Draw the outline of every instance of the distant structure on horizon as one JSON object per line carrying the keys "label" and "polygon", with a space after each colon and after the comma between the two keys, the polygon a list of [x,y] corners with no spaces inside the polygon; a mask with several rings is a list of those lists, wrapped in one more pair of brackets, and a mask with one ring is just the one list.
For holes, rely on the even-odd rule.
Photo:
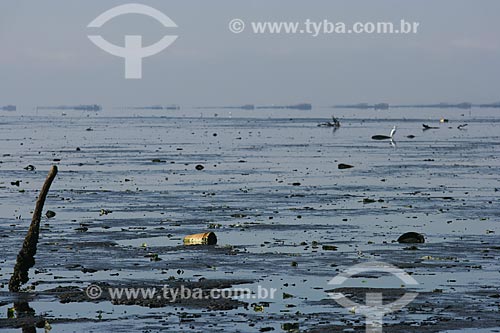
{"label": "distant structure on horizon", "polygon": [[255,105],[251,104],[245,104],[247,105],[237,106],[218,106],[220,107],[208,106],[196,107],[196,109],[236,109],[249,110],[253,110],[255,109]]}
{"label": "distant structure on horizon", "polygon": [[89,104],[91,105],[86,105],[66,106],[38,106],[37,105],[36,110],[69,110],[88,111],[101,111],[103,106],[95,104]]}
{"label": "distant structure on horizon", "polygon": [[17,109],[18,108],[14,105],[8,105],[0,107],[0,110],[5,111],[16,111]]}
{"label": "distant structure on horizon", "polygon": [[169,105],[165,106],[161,105],[143,106],[127,107],[125,107],[125,109],[142,110],[179,110],[181,109],[179,105],[172,104],[174,105]]}
{"label": "distant structure on horizon", "polygon": [[397,105],[391,105],[387,103],[381,103],[373,104],[363,103],[343,105],[334,105],[333,108],[339,108],[362,109],[387,110],[391,108],[435,108],[444,109],[451,108],[466,109],[470,109],[474,106],[487,107],[500,107],[500,103],[474,105],[474,104],[467,102],[463,102],[461,103],[449,103],[427,104],[419,104]]}
{"label": "distant structure on horizon", "polygon": [[470,109],[471,109],[473,105],[473,104],[468,102],[464,102],[455,104],[451,103],[447,103],[441,102],[443,103],[433,104],[426,104],[406,105],[397,105],[393,107],[398,108],[442,108],[440,109],[449,108]]}
{"label": "distant structure on horizon", "polygon": [[308,103],[300,103],[298,104],[285,106],[279,105],[262,106],[258,106],[257,109],[284,109],[303,110],[312,110],[312,104]]}
{"label": "distant structure on horizon", "polygon": [[253,110],[255,109],[255,105],[251,104],[248,104],[244,105],[238,108],[245,110]]}
{"label": "distant structure on horizon", "polygon": [[244,110],[267,109],[283,109],[306,110],[311,110],[312,108],[312,104],[308,103],[298,103],[300,104],[290,105],[272,105],[256,106],[253,104],[247,104],[239,106],[206,106],[196,107],[196,109],[239,109]]}
{"label": "distant structure on horizon", "polygon": [[480,103],[479,107],[484,108],[500,108],[500,102],[495,102],[497,103],[481,104]]}
{"label": "distant structure on horizon", "polygon": [[391,106],[387,103],[367,104],[369,103],[357,103],[359,104],[345,105],[336,105],[332,107],[337,108],[342,108],[361,109],[365,109],[384,110],[388,110]]}

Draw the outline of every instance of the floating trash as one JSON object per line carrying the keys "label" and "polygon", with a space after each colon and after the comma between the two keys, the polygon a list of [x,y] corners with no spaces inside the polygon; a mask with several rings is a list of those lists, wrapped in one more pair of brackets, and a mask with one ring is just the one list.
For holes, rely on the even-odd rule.
{"label": "floating trash", "polygon": [[328,127],[339,128],[341,126],[340,122],[336,117],[332,116],[332,121],[324,122],[326,123],[321,123],[316,126],[320,127]]}
{"label": "floating trash", "polygon": [[425,130],[434,129],[439,129],[439,127],[436,127],[430,126],[426,124],[422,124],[424,132]]}
{"label": "floating trash", "polygon": [[217,238],[214,232],[208,232],[206,233],[202,233],[190,235],[186,236],[183,241],[185,246],[186,245],[216,245],[217,243]]}

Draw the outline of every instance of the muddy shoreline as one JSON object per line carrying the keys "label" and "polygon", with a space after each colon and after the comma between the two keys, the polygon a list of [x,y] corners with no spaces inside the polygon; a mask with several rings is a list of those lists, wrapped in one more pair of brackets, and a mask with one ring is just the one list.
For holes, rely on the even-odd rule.
{"label": "muddy shoreline", "polygon": [[[352,265],[372,261],[383,261],[403,269],[419,282],[417,299],[401,311],[384,316],[384,332],[467,332],[480,327],[491,333],[500,327],[500,292],[499,161],[500,117],[494,113],[468,118],[446,111],[451,123],[433,131],[421,132],[421,119],[411,112],[373,119],[350,110],[338,111],[343,126],[336,131],[316,125],[331,115],[316,118],[286,117],[264,119],[255,117],[209,118],[122,115],[114,117],[61,117],[57,115],[30,117],[7,116],[0,125],[0,139],[6,153],[0,158],[0,252],[0,312],[0,331],[36,324],[45,319],[56,333],[72,327],[81,331],[90,330],[228,332],[302,331],[307,332],[364,332],[364,317],[338,305],[328,294],[330,279]],[[6,290],[15,259],[27,229],[37,191],[52,162],[59,166],[59,174],[45,205],[57,215],[51,218],[42,217],[39,247],[26,292],[32,312],[29,318],[7,318],[8,310],[18,300]],[[89,300],[84,293],[89,285],[135,288],[185,285],[201,289],[247,287],[256,292],[258,285],[278,289],[275,299],[246,299],[235,297],[224,300],[184,300],[172,304],[164,300],[141,300],[112,302],[105,293],[102,299]],[[361,303],[369,288],[382,288],[389,300],[408,288],[384,276],[360,276],[343,288]],[[217,246],[183,246],[183,236],[206,231],[217,233]],[[369,139],[380,128],[389,128],[398,123],[397,147]],[[424,234],[424,244],[398,244],[397,238],[408,230]],[[456,130],[455,122],[468,122],[467,130]],[[338,169],[340,163],[354,166],[347,169]],[[24,170],[27,165],[34,165],[36,170]]]}

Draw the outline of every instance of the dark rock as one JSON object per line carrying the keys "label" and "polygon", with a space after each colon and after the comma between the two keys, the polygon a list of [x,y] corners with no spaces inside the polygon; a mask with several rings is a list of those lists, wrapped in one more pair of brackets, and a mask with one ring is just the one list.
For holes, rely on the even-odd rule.
{"label": "dark rock", "polygon": [[376,135],[372,136],[372,139],[375,140],[386,140],[391,139],[391,137],[386,135]]}
{"label": "dark rock", "polygon": [[297,331],[301,328],[300,327],[299,323],[285,323],[281,325],[282,330],[287,331]]}
{"label": "dark rock", "polygon": [[52,218],[56,216],[56,213],[54,211],[48,210],[47,210],[46,214],[45,214],[47,218]]}
{"label": "dark rock", "polygon": [[195,169],[199,171],[203,170],[205,167],[203,165],[199,164],[200,165],[196,165]]}
{"label": "dark rock", "polygon": [[353,166],[351,165],[346,164],[342,163],[341,163],[339,164],[338,165],[338,169],[346,169],[353,168]]}
{"label": "dark rock", "polygon": [[425,243],[425,239],[423,235],[419,233],[413,232],[407,232],[400,236],[397,241],[400,243]]}

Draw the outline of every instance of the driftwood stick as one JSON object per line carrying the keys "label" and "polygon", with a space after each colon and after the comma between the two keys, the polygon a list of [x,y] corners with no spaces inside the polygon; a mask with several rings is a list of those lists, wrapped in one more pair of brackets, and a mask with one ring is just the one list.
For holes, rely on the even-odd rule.
{"label": "driftwood stick", "polygon": [[33,213],[31,225],[23,243],[22,248],[17,256],[17,260],[14,268],[14,272],[9,282],[9,291],[14,292],[19,292],[21,284],[27,283],[29,279],[28,272],[30,268],[34,266],[35,262],[34,256],[35,256],[37,249],[37,245],[39,238],[39,231],[41,218],[45,201],[51,185],[58,171],[57,166],[53,166],[49,172],[36,203],[35,209]]}

